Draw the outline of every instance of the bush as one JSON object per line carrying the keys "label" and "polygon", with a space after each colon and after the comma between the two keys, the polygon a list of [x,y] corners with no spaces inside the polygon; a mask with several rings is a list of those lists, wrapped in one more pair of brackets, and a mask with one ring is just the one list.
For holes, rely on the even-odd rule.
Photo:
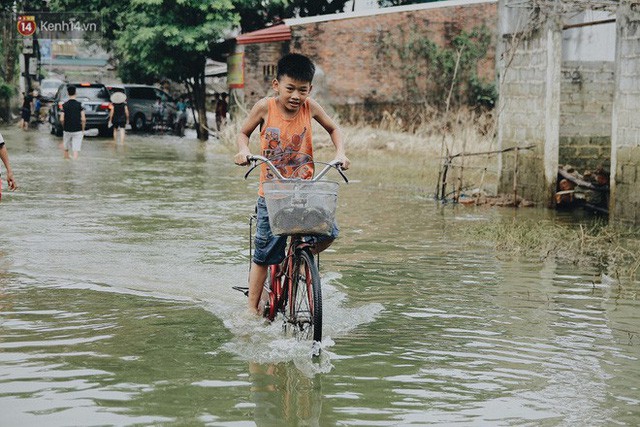
{"label": "bush", "polygon": [[469,106],[482,107],[488,109],[493,109],[497,101],[498,95],[497,89],[495,83],[486,83],[474,75],[469,79]]}

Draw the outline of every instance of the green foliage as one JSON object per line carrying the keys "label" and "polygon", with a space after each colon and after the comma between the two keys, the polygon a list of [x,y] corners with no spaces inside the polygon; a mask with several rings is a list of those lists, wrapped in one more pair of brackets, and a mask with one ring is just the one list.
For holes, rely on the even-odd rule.
{"label": "green foliage", "polygon": [[402,28],[388,34],[382,39],[380,47],[389,64],[401,74],[405,80],[405,98],[409,101],[430,103],[441,106],[446,105],[451,90],[450,107],[457,107],[463,104],[463,94],[468,94],[472,105],[490,106],[496,99],[492,85],[479,80],[477,74],[478,62],[485,57],[491,43],[491,34],[486,27],[476,27],[471,32],[462,31],[450,39],[448,45],[441,47],[426,37],[418,30],[417,25],[406,31]]}
{"label": "green foliage", "polygon": [[311,16],[334,13],[343,11],[345,4],[350,0],[243,0],[234,0],[236,12],[240,15],[240,25],[243,32],[248,32],[260,29],[287,18]]}
{"label": "green foliage", "polygon": [[184,0],[175,2],[159,0],[131,0],[127,13],[122,15],[122,29],[115,32],[116,39],[115,43],[123,72],[136,77],[150,76],[165,77],[178,81],[184,81],[195,77],[204,71],[204,65],[207,57],[211,52],[215,43],[222,40],[222,35],[233,25],[237,23],[237,16],[233,12],[232,0]]}
{"label": "green foliage", "polygon": [[102,32],[101,36],[97,41],[101,46],[110,51],[114,50],[114,42],[116,38],[116,33],[123,29],[124,22],[123,18],[131,6],[131,0],[123,0],[119,1],[107,0],[52,0],[48,3],[52,11],[57,12],[80,11],[94,14],[101,19],[101,24]]}
{"label": "green foliage", "polygon": [[494,108],[498,97],[498,92],[494,82],[485,82],[475,75],[472,75],[469,81],[469,105],[474,106],[483,107],[489,109]]}
{"label": "green foliage", "polygon": [[0,78],[0,99],[4,99],[7,100],[11,98],[15,93],[16,91],[14,86],[9,84],[5,83],[3,79]]}

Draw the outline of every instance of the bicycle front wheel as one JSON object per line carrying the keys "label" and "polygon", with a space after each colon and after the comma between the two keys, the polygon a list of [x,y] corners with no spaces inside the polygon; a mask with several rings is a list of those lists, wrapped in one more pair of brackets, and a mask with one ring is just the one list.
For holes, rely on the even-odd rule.
{"label": "bicycle front wheel", "polygon": [[289,303],[289,316],[288,323],[292,326],[293,334],[300,339],[318,341],[322,341],[322,304],[321,283],[319,273],[317,267],[313,261],[313,257],[308,249],[299,251],[297,262],[294,262],[291,278],[291,295]]}

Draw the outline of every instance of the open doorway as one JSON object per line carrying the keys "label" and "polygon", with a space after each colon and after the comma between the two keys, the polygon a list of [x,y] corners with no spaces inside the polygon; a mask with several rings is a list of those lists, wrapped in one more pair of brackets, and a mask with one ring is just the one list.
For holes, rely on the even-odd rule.
{"label": "open doorway", "polygon": [[604,11],[586,10],[571,16],[565,16],[562,38],[562,67],[560,87],[561,96],[560,107],[559,151],[558,155],[559,171],[555,204],[558,209],[573,209],[582,208],[603,213],[608,213],[611,154],[612,112],[615,88],[615,59],[616,31],[615,14]]}

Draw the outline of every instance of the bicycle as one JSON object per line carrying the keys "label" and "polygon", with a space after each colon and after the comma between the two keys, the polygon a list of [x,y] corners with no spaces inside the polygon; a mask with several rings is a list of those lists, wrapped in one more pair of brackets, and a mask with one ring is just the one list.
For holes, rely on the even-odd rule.
{"label": "bicycle", "polygon": [[[318,342],[322,340],[322,301],[321,282],[319,272],[319,257],[314,258],[312,251],[314,244],[307,236],[320,235],[330,235],[333,227],[337,197],[337,182],[319,180],[331,169],[336,169],[348,184],[348,180],[340,167],[342,163],[336,162],[329,163],[315,162],[325,164],[323,170],[310,180],[295,178],[284,178],[269,158],[255,155],[247,158],[253,165],[245,175],[245,180],[253,170],[265,162],[277,179],[264,182],[263,185],[271,229],[274,235],[287,235],[289,239],[284,260],[279,264],[269,265],[260,302],[262,316],[272,322],[280,312],[284,316],[284,331],[290,330],[297,338],[306,340],[311,339]],[[252,232],[255,215],[250,218],[250,260],[252,256]],[[243,292],[248,296],[248,288],[240,287],[232,287]]]}

